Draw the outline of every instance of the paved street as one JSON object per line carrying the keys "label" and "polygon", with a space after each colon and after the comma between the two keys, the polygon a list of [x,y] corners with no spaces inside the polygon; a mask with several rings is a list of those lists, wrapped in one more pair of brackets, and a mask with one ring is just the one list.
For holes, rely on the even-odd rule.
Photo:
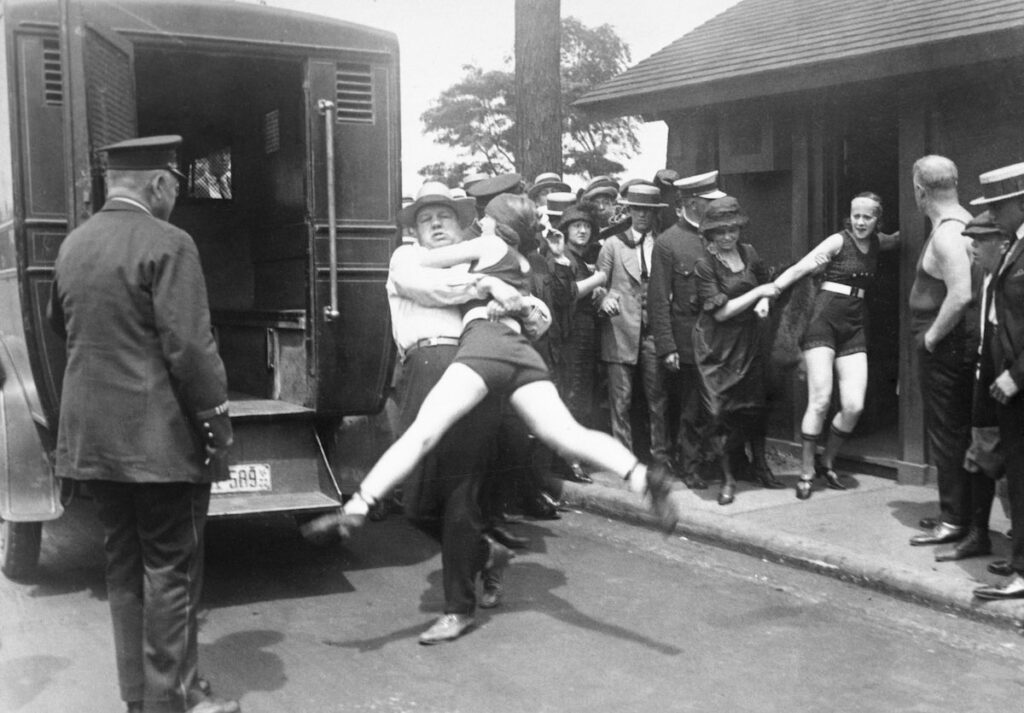
{"label": "paved street", "polygon": [[[533,548],[513,562],[503,606],[480,614],[477,627],[457,643],[427,648],[415,640],[442,606],[437,548],[397,517],[372,525],[346,548],[316,549],[301,542],[288,518],[270,518],[211,524],[206,606],[200,640],[203,669],[220,694],[240,698],[246,713],[317,711],[521,712],[546,711],[878,711],[1017,710],[1024,690],[1024,640],[1010,631],[948,615],[828,578],[727,551],[583,513],[567,513],[561,521],[523,523],[515,528],[532,539]],[[78,503],[68,517],[48,529],[43,556],[45,568],[37,584],[0,583],[0,711],[26,713],[118,711],[109,621],[102,578],[99,534],[88,503]]]}

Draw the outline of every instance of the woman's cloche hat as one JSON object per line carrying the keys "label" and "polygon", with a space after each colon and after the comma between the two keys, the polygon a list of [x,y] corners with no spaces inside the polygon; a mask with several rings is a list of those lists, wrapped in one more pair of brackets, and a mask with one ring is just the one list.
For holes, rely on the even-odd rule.
{"label": "woman's cloche hat", "polygon": [[748,223],[748,218],[741,208],[736,198],[729,196],[711,200],[700,223],[700,231],[703,235],[720,228],[741,227]]}

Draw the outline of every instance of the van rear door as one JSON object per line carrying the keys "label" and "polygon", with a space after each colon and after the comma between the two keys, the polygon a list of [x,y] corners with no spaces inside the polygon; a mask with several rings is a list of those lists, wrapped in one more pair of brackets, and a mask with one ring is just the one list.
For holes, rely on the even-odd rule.
{"label": "van rear door", "polygon": [[[365,53],[333,59],[309,59],[307,66],[307,117],[310,175],[308,196],[314,270],[312,315],[317,387],[317,410],[354,414],[376,413],[381,407],[393,360],[388,304],[384,286],[390,254],[395,244],[395,208],[400,202],[397,171],[397,77],[392,56],[383,54]],[[337,316],[326,315],[324,307],[331,307],[330,218],[332,199],[334,203],[337,265]],[[327,133],[332,134],[334,166],[327,166]],[[333,195],[328,194],[328,170],[333,171]]]}
{"label": "van rear door", "polygon": [[101,207],[103,196],[102,171],[96,153],[97,148],[137,136],[136,100],[132,45],[112,31],[86,22],[82,3],[68,0],[61,3],[61,29],[66,61],[64,118],[69,222],[69,232]]}

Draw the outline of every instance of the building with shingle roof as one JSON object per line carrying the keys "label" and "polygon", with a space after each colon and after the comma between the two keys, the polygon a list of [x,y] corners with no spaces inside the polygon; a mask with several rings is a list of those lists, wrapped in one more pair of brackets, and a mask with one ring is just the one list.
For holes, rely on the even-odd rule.
{"label": "building with shingle roof", "polygon": [[[984,170],[1024,160],[1024,3],[1019,0],[863,0],[853,4],[828,0],[744,0],[582,97],[577,103],[595,115],[641,114],[646,121],[663,120],[669,128],[666,166],[688,175],[719,168],[723,189],[738,197],[751,219],[744,238],[780,270],[801,256],[813,245],[842,226],[852,196],[869,189],[883,196],[886,231],[902,230],[900,253],[884,255],[875,285],[869,292],[870,379],[865,413],[851,448],[861,460],[889,468],[903,481],[918,482],[929,479],[916,351],[908,327],[907,299],[919,252],[929,227],[917,211],[911,181],[911,165],[920,156],[933,152],[951,157],[960,169],[960,196],[963,203],[980,194],[977,177]],[[783,443],[796,443],[805,393],[795,378],[773,411],[772,434]]]}

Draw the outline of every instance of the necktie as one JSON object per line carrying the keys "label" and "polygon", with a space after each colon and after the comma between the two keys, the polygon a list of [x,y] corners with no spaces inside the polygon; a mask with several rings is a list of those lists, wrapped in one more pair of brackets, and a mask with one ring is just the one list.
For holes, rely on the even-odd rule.
{"label": "necktie", "polygon": [[648,270],[646,262],[644,244],[647,233],[641,233],[637,243],[640,252],[641,276],[642,281],[648,281]]}

